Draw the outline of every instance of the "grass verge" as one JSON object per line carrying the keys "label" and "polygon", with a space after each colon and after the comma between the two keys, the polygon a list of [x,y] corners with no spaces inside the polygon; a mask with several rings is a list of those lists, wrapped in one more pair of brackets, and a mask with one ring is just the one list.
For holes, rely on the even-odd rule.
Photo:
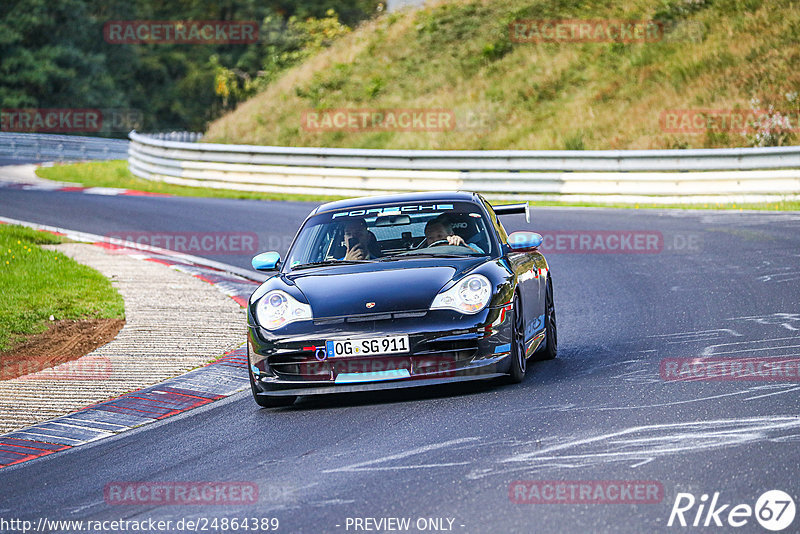
{"label": "grass verge", "polygon": [[[445,0],[428,2],[422,7],[380,15],[273,81],[263,91],[210,124],[203,141],[282,146],[307,146],[414,149],[620,149],[709,148],[797,144],[800,74],[800,6],[793,0],[630,0],[623,2],[593,2],[573,0]],[[433,127],[398,128],[376,123],[308,121],[324,110],[366,110],[374,112],[389,109],[447,109],[454,119]],[[563,20],[599,21],[614,25],[624,21],[652,21],[660,26],[660,35],[651,40],[632,39],[628,42],[573,42]],[[760,119],[745,119],[745,130],[714,122],[732,109],[745,115],[756,108],[765,112]],[[522,21],[552,23],[546,42],[526,42]],[[681,124],[689,115],[700,120],[699,127],[678,126],[668,117],[680,117]]]}
{"label": "grass verge", "polygon": [[[193,197],[230,198],[287,201],[303,201],[321,203],[344,198],[340,196],[325,196],[248,192],[210,188],[180,186],[146,180],[137,177],[128,171],[126,160],[114,160],[116,161],[69,164],[50,167],[41,167],[35,172],[42,178],[59,181],[78,183],[88,187],[109,187],[131,189],[148,192]],[[529,201],[532,206],[625,208],[632,209],[722,209],[743,210],[800,211],[800,201],[785,201],[765,203],[727,204],[712,203],[708,204],[632,204],[591,202],[545,201]],[[518,201],[494,201],[495,204],[514,203]]]}
{"label": "grass verge", "polygon": [[184,186],[146,180],[133,175],[129,170],[127,160],[112,160],[112,161],[65,164],[59,164],[49,167],[41,167],[36,170],[37,175],[43,178],[57,181],[77,183],[87,187],[108,187],[129,189],[153,193],[179,196],[290,201],[328,201],[346,198],[341,196],[321,196],[294,194],[252,192],[224,189]]}
{"label": "grass verge", "polygon": [[26,336],[46,331],[51,314],[56,319],[76,320],[102,318],[124,318],[124,303],[122,298],[107,279],[94,269],[80,264],[59,252],[42,249],[38,245],[59,243],[63,241],[59,236],[20,226],[0,224],[0,353],[26,340]]}

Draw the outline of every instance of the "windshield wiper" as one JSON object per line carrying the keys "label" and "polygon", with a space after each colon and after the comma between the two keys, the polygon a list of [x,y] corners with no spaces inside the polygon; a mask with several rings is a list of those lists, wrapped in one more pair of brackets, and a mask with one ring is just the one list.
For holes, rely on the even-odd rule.
{"label": "windshield wiper", "polygon": [[[460,258],[478,256],[478,254],[466,254],[444,253],[416,252],[409,252],[397,254],[385,259],[389,259],[393,260],[407,258],[412,257],[449,258]],[[386,261],[382,259],[378,261]]]}
{"label": "windshield wiper", "polygon": [[333,265],[345,265],[365,263],[370,263],[375,260],[333,260],[326,260],[306,263],[295,265],[290,268],[293,270],[314,267],[320,266]]}

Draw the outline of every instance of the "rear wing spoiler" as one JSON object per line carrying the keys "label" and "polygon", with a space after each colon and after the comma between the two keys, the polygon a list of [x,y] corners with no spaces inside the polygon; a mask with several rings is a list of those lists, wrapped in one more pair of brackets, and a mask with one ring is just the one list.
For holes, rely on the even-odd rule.
{"label": "rear wing spoiler", "polygon": [[525,214],[526,222],[530,223],[530,219],[529,206],[527,202],[526,203],[512,204],[493,206],[492,207],[496,215],[501,216],[501,215],[520,214]]}

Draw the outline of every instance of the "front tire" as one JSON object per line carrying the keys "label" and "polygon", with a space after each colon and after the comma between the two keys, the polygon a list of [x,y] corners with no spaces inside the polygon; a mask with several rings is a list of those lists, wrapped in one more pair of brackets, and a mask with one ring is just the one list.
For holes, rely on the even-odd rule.
{"label": "front tire", "polygon": [[514,314],[514,320],[512,328],[511,353],[511,362],[508,379],[509,383],[520,383],[524,378],[527,366],[527,360],[524,341],[525,323],[522,311],[522,301],[518,294],[514,298],[513,306]]}

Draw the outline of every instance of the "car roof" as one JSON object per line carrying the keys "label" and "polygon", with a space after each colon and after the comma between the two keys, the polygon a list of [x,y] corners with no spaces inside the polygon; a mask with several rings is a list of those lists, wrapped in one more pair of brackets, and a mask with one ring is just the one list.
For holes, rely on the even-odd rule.
{"label": "car roof", "polygon": [[361,208],[385,204],[409,202],[414,202],[435,201],[439,202],[474,201],[478,200],[477,194],[463,191],[438,191],[436,192],[422,192],[366,197],[361,197],[336,201],[327,203],[320,206],[313,212],[315,214],[329,211],[356,208]]}

